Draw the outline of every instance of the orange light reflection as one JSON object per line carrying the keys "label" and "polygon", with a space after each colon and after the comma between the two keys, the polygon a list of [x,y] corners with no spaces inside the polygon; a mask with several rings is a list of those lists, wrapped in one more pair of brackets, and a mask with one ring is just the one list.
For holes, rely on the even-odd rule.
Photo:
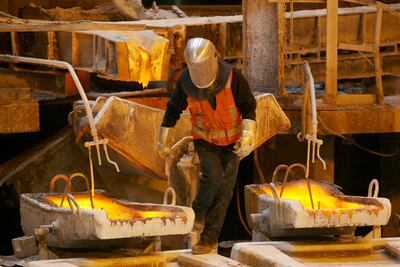
{"label": "orange light reflection", "polygon": [[150,59],[150,55],[144,50],[140,48],[140,76],[139,83],[141,83],[144,89],[145,88],[146,88],[151,80],[152,79],[151,64]]}
{"label": "orange light reflection", "polygon": [[[147,218],[166,217],[170,217],[175,215],[171,212],[157,211],[153,210],[149,211],[136,210],[128,206],[115,201],[103,195],[96,195],[93,199],[95,209],[100,209],[106,211],[106,216],[110,219],[120,220],[124,220],[136,218]],[[78,203],[79,207],[85,209],[92,209],[89,196],[87,194],[83,195],[73,195],[75,199]],[[61,196],[46,196],[45,198],[50,202],[57,206],[59,206],[61,202]],[[70,208],[67,200],[65,199],[63,203],[62,207],[66,208]]]}
{"label": "orange light reflection", "polygon": [[[311,190],[315,209],[335,209],[354,209],[367,207],[365,205],[353,202],[348,202],[340,199],[336,197],[332,194],[332,190],[329,185],[316,182],[310,179]],[[307,184],[305,178],[300,180],[292,181],[285,184],[283,193],[282,198],[292,200],[299,200],[304,208],[312,209],[312,207],[308,189]],[[263,186],[259,188],[266,194],[273,196],[271,189],[267,186]],[[279,196],[282,186],[277,184],[276,189]]]}

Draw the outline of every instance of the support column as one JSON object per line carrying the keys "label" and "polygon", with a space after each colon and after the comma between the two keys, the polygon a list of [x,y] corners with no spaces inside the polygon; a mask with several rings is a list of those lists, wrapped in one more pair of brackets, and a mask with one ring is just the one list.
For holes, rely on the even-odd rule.
{"label": "support column", "polygon": [[243,0],[243,73],[247,79],[252,90],[257,91],[276,93],[278,86],[278,15],[276,3],[271,3],[265,0]]}
{"label": "support column", "polygon": [[331,103],[335,103],[337,94],[337,58],[338,36],[338,0],[328,0],[327,3],[327,28],[326,61],[326,96],[325,101]]}
{"label": "support column", "polygon": [[285,88],[285,48],[284,50],[286,40],[285,39],[286,24],[285,13],[285,8],[284,3],[277,3],[278,7],[277,13],[278,12],[277,18],[278,20],[278,76],[278,92],[280,96],[287,96],[287,92]]}
{"label": "support column", "polygon": [[376,86],[376,90],[377,100],[380,105],[384,105],[384,96],[382,78],[382,67],[380,51],[380,42],[382,23],[383,12],[383,8],[381,7],[377,7],[376,20],[375,26],[374,47],[374,60],[375,66]]}

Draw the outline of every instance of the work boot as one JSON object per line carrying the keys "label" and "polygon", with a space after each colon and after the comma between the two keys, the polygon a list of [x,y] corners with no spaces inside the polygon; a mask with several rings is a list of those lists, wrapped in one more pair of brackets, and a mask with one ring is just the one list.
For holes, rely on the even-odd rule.
{"label": "work boot", "polygon": [[192,254],[203,254],[212,253],[217,254],[218,252],[218,245],[217,243],[213,244],[208,244],[201,240],[198,243],[192,247]]}

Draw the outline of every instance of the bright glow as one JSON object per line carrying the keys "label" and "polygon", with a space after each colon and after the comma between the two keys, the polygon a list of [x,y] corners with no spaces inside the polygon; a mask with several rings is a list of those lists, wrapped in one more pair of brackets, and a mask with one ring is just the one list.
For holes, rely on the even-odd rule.
{"label": "bright glow", "polygon": [[[170,212],[161,211],[153,210],[136,210],[128,205],[125,205],[103,195],[96,194],[93,200],[95,209],[100,209],[105,211],[108,218],[118,220],[124,220],[136,218],[144,218],[167,217],[173,217],[177,214]],[[92,209],[89,196],[86,194],[73,195],[75,199],[78,203],[79,207],[85,209]],[[46,196],[45,198],[50,202],[57,206],[60,206],[62,196]],[[63,203],[63,208],[70,208],[66,198]]]}
{"label": "bright glow", "polygon": [[[338,191],[331,185],[325,184],[317,182],[310,180],[311,189],[313,200],[314,205],[314,209],[324,209],[328,210],[337,209],[350,209],[365,208],[366,205],[358,203],[345,201],[335,196],[333,192]],[[302,180],[297,180],[286,183],[282,196],[282,198],[292,200],[299,200],[304,208],[312,209],[312,207],[308,189],[307,184],[305,179],[300,179]],[[267,186],[260,187],[261,191],[260,193],[266,193],[271,196],[273,196],[271,189]],[[279,196],[282,187],[281,185],[277,185],[276,190]]]}
{"label": "bright glow", "polygon": [[140,76],[139,83],[141,83],[144,89],[145,88],[146,88],[151,80],[152,80],[152,68],[150,60],[150,55],[144,50],[140,48]]}

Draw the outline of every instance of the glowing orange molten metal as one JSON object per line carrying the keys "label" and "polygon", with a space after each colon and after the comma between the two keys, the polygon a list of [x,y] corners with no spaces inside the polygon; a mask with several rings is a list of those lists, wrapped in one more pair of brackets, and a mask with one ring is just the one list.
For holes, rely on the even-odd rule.
{"label": "glowing orange molten metal", "polygon": [[[125,205],[107,197],[103,195],[96,194],[93,200],[95,209],[100,209],[106,211],[106,216],[110,219],[121,220],[125,220],[137,218],[146,218],[167,217],[171,217],[176,215],[171,212],[151,210],[152,211],[144,210],[137,210],[132,207]],[[92,209],[89,196],[86,194],[84,195],[79,194],[73,195],[78,204],[80,208],[88,209]],[[50,202],[57,206],[59,206],[61,202],[62,196],[46,196],[45,198]],[[67,200],[65,199],[63,203],[62,207],[66,208],[70,208]]]}
{"label": "glowing orange molten metal", "polygon": [[[311,190],[315,209],[352,209],[363,208],[367,207],[363,204],[352,202],[345,201],[335,196],[332,192],[338,193],[338,190],[331,185],[320,183],[310,180]],[[282,196],[281,198],[292,200],[299,200],[303,207],[308,209],[312,209],[312,207],[306,180],[303,179],[290,182],[285,184]],[[263,192],[259,193],[266,193],[271,196],[273,196],[271,189],[267,186],[263,186],[260,188]],[[280,194],[282,187],[281,185],[277,185],[276,188],[277,193]]]}
{"label": "glowing orange molten metal", "polygon": [[142,49],[140,49],[140,59],[141,57],[140,64],[140,78],[139,83],[141,83],[144,88],[146,88],[151,80],[152,78],[151,65],[150,60],[150,56],[147,52]]}

